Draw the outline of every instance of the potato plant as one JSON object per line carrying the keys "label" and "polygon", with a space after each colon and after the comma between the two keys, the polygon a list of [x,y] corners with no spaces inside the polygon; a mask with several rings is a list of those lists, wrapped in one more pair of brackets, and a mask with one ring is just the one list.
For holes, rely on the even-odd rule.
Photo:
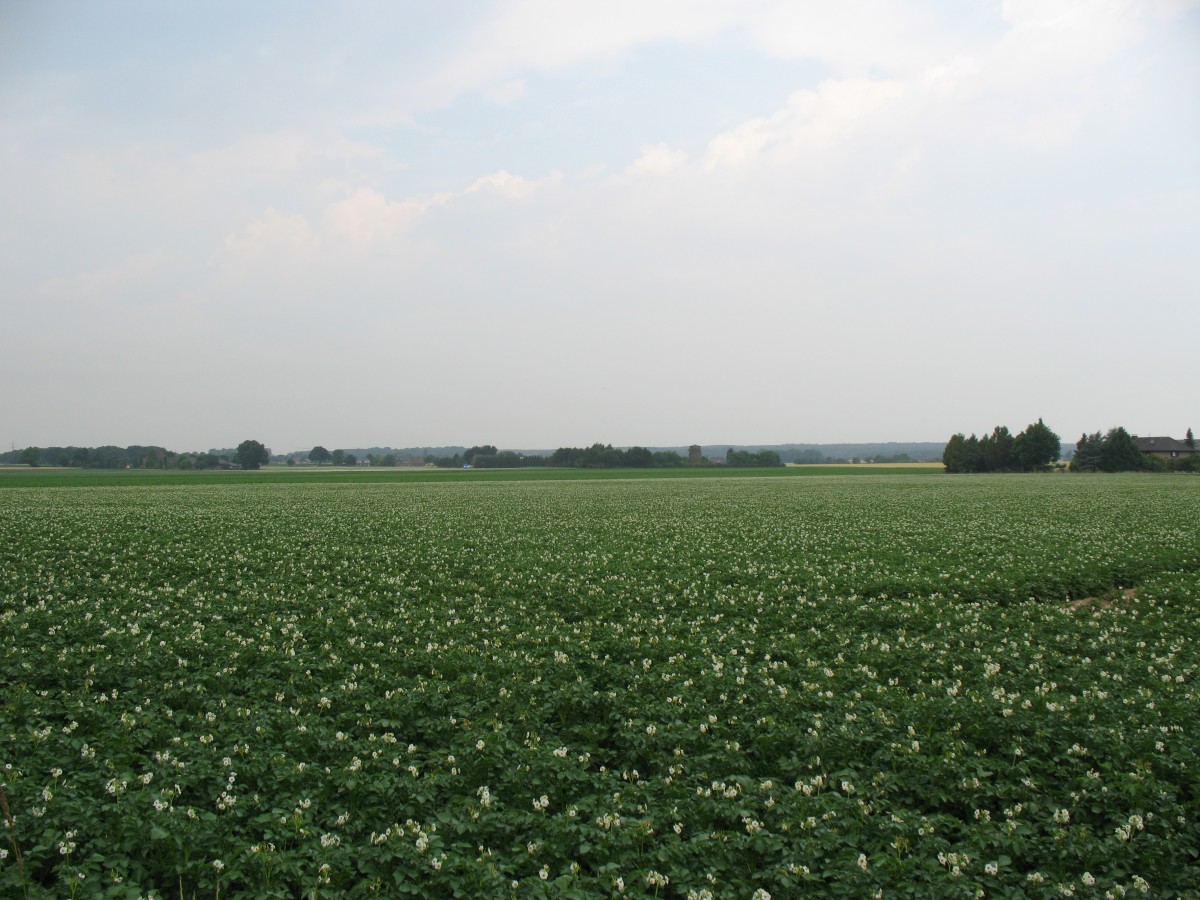
{"label": "potato plant", "polygon": [[1200,627],[1200,480],[1183,477],[989,476],[962,478],[851,478],[235,485],[12,489],[0,493],[0,728],[3,737],[0,893],[6,896],[217,897],[452,896],[475,897],[1041,897],[1196,896],[1200,878]]}

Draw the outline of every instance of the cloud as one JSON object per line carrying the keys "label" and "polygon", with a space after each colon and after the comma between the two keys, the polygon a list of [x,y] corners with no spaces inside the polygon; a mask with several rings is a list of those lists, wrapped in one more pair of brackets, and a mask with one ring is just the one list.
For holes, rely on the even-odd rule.
{"label": "cloud", "polygon": [[[516,202],[527,197],[538,188],[538,184],[504,170],[500,170],[476,179],[461,191],[446,191],[424,196],[414,196],[395,201],[388,200],[384,194],[371,188],[362,187],[355,190],[344,199],[330,205],[327,211],[327,219],[333,231],[354,241],[369,243],[393,238],[411,228],[432,209],[448,206],[476,194],[489,194]],[[559,175],[551,174],[543,182],[557,181]]]}
{"label": "cloud", "polygon": [[881,73],[886,77],[901,77],[921,71],[934,61],[968,53],[980,44],[981,38],[970,30],[952,24],[936,4],[923,2],[896,3],[891,0],[843,0],[835,4],[783,2],[736,4],[730,12],[734,24],[745,32],[756,47],[775,57],[820,61],[841,77],[865,78]]}
{"label": "cloud", "polygon": [[631,0],[611,0],[602,4],[573,4],[550,0],[513,0],[499,4],[462,39],[426,65],[423,74],[400,85],[390,109],[379,111],[379,121],[410,121],[415,112],[449,106],[459,95],[478,90],[494,102],[508,103],[522,94],[524,73],[553,73],[621,57],[635,48],[662,42],[698,47],[721,43],[744,45],[775,58],[820,62],[837,78],[899,77],[920,71],[937,61],[971,53],[985,41],[971,29],[951,23],[937,4],[926,0],[901,4],[888,0],[844,0],[835,4],[796,3],[792,0],[658,0],[652,4]]}
{"label": "cloud", "polygon": [[355,241],[367,243],[390,237],[407,228],[425,212],[429,203],[414,199],[395,202],[389,201],[380,191],[364,187],[354,191],[344,199],[329,206],[327,216],[331,228],[337,233]]}
{"label": "cloud", "polygon": [[657,176],[667,174],[686,164],[688,159],[687,155],[684,151],[673,150],[665,143],[642,146],[641,155],[626,169],[627,174],[636,175],[648,175]]}
{"label": "cloud", "polygon": [[705,162],[708,168],[745,165],[765,156],[777,159],[793,157],[800,152],[827,149],[848,138],[875,113],[900,99],[905,93],[904,85],[897,81],[852,80],[822,82],[815,90],[802,90],[791,95],[785,108],[768,117],[750,119],[714,137],[709,144]]}
{"label": "cloud", "polygon": [[273,208],[268,208],[263,214],[247,224],[238,232],[227,236],[223,246],[229,256],[243,260],[252,259],[266,255],[302,255],[312,253],[319,246],[319,238],[313,231],[306,217],[299,214],[283,214]]}
{"label": "cloud", "polygon": [[449,49],[424,75],[401,88],[399,104],[384,119],[406,121],[415,110],[443,107],[463,93],[500,82],[510,83],[518,72],[551,72],[601,59],[611,59],[640,44],[658,40],[702,41],[712,37],[729,24],[731,4],[682,0],[661,0],[652,4],[627,0],[611,0],[603,4],[560,3],[555,0],[512,0],[498,5],[494,13],[484,18],[462,42]]}

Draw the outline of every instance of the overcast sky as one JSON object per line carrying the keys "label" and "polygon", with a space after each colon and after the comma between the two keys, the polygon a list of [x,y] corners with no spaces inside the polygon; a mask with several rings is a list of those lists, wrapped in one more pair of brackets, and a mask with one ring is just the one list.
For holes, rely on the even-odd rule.
{"label": "overcast sky", "polygon": [[1200,3],[1176,2],[711,0],[318,3],[5,1],[0,4],[0,443],[17,446],[153,443],[184,451],[259,439],[278,452],[312,447],[494,443],[503,446],[936,440],[1005,423],[1015,431],[1040,416],[1066,439],[1120,423],[1135,433],[1182,435],[1200,416]]}

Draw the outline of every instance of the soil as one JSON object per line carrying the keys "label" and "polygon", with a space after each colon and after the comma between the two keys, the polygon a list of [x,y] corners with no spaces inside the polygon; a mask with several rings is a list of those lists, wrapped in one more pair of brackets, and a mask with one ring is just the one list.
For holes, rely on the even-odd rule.
{"label": "soil", "polygon": [[1086,608],[1093,607],[1102,610],[1111,608],[1121,600],[1130,600],[1136,596],[1137,588],[1126,588],[1121,591],[1119,596],[1110,593],[1100,597],[1086,597],[1069,601],[1067,605],[1072,609]]}

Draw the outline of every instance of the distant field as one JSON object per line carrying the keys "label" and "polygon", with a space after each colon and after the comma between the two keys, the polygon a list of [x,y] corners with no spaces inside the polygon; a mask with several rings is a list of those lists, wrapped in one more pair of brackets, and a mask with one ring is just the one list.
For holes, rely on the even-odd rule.
{"label": "distant field", "polygon": [[5,749],[0,779],[16,824],[0,823],[0,897],[222,897],[735,897],[1197,897],[1200,869],[1200,479],[1163,476],[864,477],[842,468],[838,477],[636,477],[635,473],[489,472],[277,473],[325,483],[282,483],[275,473],[110,478],[108,486],[68,489],[72,473],[38,472],[12,482],[68,488],[0,491],[0,731]]}
{"label": "distant field", "polygon": [[74,486],[248,484],[359,483],[409,483],[455,481],[560,481],[564,480],[789,477],[868,475],[929,475],[943,472],[942,464],[904,464],[892,465],[843,464],[763,468],[594,469],[536,468],[510,469],[358,468],[269,466],[257,471],[195,471],[140,469],[119,470],[42,467],[37,468],[17,467],[0,468],[0,487],[63,487]]}
{"label": "distant field", "polygon": [[910,462],[906,463],[843,463],[825,464],[817,466],[809,466],[797,464],[788,464],[789,467],[800,468],[844,469],[860,469],[885,470],[890,472],[909,471],[929,469],[944,470],[944,465],[939,462]]}

